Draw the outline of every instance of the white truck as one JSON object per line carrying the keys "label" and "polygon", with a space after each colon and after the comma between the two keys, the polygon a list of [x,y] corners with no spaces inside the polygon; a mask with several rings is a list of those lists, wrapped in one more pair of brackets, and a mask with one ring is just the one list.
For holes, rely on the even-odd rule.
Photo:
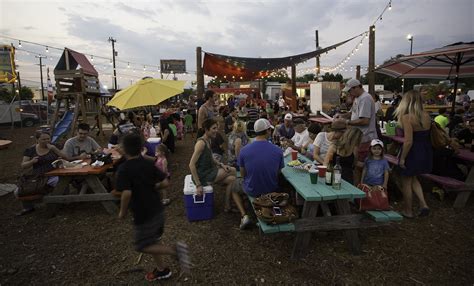
{"label": "white truck", "polygon": [[15,101],[10,103],[8,102],[0,101],[0,125],[12,125],[10,124],[21,125],[26,127],[30,127],[38,123],[39,123],[39,118],[37,115],[29,113],[23,113],[20,107],[20,101]]}

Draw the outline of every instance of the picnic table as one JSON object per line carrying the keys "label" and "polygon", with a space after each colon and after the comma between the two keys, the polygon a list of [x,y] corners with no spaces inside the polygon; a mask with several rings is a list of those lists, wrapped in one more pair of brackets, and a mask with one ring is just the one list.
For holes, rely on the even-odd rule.
{"label": "picnic table", "polygon": [[[364,227],[373,227],[389,223],[388,221],[380,222],[376,222],[372,220],[365,214],[351,214],[350,202],[358,198],[365,198],[365,193],[349,183],[343,180],[342,185],[340,190],[335,190],[330,186],[325,185],[325,178],[318,178],[318,184],[311,184],[309,174],[307,172],[293,168],[286,164],[292,159],[289,155],[284,158],[285,166],[282,170],[282,174],[304,200],[301,218],[294,222],[294,231],[297,233],[292,254],[292,258],[298,258],[304,255],[311,239],[312,231],[343,230],[348,245],[353,254],[361,254],[361,247],[357,229]],[[328,204],[333,204],[337,207],[335,213],[332,214]],[[317,217],[318,209],[321,208],[323,215],[322,217]],[[298,158],[302,161],[307,161],[300,153]]]}
{"label": "picnic table", "polygon": [[[471,191],[474,190],[474,169],[472,166],[474,163],[474,153],[467,149],[462,148],[457,151],[453,156],[461,160],[471,166],[470,170],[466,179],[464,182],[459,181],[453,178],[438,176],[430,174],[423,174],[422,176],[442,185],[447,187],[447,191],[454,191],[458,192],[455,202],[453,206],[456,208],[460,208],[464,207],[466,203],[469,198]],[[399,144],[403,144],[405,138],[401,136],[381,134],[383,137]]]}
{"label": "picnic table", "polygon": [[309,121],[320,124],[324,125],[329,124],[333,123],[332,122],[332,119],[327,118],[323,117],[311,117],[313,118],[309,118]]}
{"label": "picnic table", "polygon": [[0,140],[0,150],[3,149],[9,148],[7,147],[12,144],[12,141],[8,140]]}
{"label": "picnic table", "polygon": [[[45,174],[47,176],[58,176],[59,180],[53,192],[43,198],[43,201],[48,204],[55,204],[75,202],[85,202],[100,201],[108,213],[113,214],[117,213],[118,207],[112,202],[119,199],[109,193],[100,181],[100,177],[119,160],[120,156],[115,149],[104,149],[104,153],[112,153],[114,163],[106,164],[100,167],[92,167],[90,164],[90,159],[84,160],[84,161],[89,164],[81,168],[74,168],[70,169],[60,168],[52,170]],[[78,179],[82,181],[92,190],[93,194],[85,194],[81,193],[77,195],[73,195],[65,194],[65,192],[71,182],[76,179]],[[51,207],[51,212],[54,213],[56,207]]]}

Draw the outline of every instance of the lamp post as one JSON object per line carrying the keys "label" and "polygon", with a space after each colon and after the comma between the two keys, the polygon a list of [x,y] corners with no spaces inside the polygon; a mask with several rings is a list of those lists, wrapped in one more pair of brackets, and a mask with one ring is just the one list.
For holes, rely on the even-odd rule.
{"label": "lamp post", "polygon": [[409,34],[407,36],[407,40],[410,41],[410,55],[412,55],[413,43],[413,35]]}

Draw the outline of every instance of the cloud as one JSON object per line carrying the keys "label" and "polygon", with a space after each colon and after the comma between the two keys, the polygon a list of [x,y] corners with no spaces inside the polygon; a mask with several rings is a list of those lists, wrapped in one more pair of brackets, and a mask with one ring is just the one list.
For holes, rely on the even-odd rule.
{"label": "cloud", "polygon": [[22,27],[24,30],[35,30],[36,28],[32,26],[26,26]]}
{"label": "cloud", "polygon": [[119,3],[115,4],[117,8],[128,13],[141,17],[151,17],[155,15],[156,15],[154,11],[150,9],[141,9],[137,8],[127,5],[122,2],[117,2]]}
{"label": "cloud", "polygon": [[65,12],[66,10],[66,8],[62,7],[58,7],[58,10]]}

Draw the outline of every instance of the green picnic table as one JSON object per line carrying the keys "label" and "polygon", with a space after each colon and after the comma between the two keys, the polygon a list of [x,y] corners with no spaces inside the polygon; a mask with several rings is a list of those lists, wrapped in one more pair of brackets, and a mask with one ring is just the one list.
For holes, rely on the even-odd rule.
{"label": "green picnic table", "polygon": [[[334,190],[332,187],[325,184],[324,178],[318,178],[318,184],[311,184],[308,172],[288,166],[287,163],[291,160],[291,156],[284,157],[285,166],[282,170],[282,173],[286,179],[294,188],[299,196],[304,199],[302,214],[300,219],[294,221],[296,236],[292,254],[292,258],[300,258],[306,253],[311,237],[313,231],[343,230],[348,245],[353,254],[361,254],[361,247],[358,232],[358,228],[375,226],[376,223],[363,214],[351,214],[350,202],[358,198],[365,198],[365,193],[344,180],[340,190]],[[334,204],[336,208],[335,214],[331,212],[327,204]],[[318,209],[321,208],[323,215],[322,217],[317,217]],[[308,159],[299,154],[300,161],[309,161]]]}

